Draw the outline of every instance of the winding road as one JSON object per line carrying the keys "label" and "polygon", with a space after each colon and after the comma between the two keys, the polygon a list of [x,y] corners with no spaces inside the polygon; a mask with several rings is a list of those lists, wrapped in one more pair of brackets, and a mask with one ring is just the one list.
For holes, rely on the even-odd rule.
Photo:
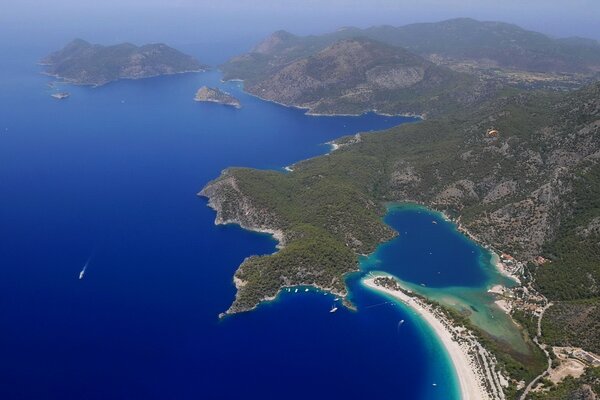
{"label": "winding road", "polygon": [[549,307],[554,304],[547,302],[540,313],[537,323],[537,333],[533,340],[539,348],[543,351],[547,358],[547,368],[541,374],[536,377],[528,384],[520,398],[520,400],[526,400],[526,396],[542,377],[549,373],[552,367],[552,361],[549,353],[546,349],[546,345],[539,342],[541,338],[541,324],[543,316],[545,312]]}

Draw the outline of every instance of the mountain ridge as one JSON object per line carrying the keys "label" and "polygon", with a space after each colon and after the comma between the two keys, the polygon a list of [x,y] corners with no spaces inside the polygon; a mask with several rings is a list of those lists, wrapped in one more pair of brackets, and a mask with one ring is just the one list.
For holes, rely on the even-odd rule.
{"label": "mountain ridge", "polygon": [[[467,106],[490,90],[475,78],[435,64],[407,50],[362,37],[341,39],[308,56],[278,63],[277,54],[268,67],[269,72],[258,78],[245,80],[245,90],[261,98],[306,109],[312,114],[360,114],[371,111],[387,114],[419,115],[440,113],[459,105]],[[281,51],[282,40],[295,40],[288,34],[280,31],[256,47],[261,51],[251,56],[257,59]],[[226,71],[226,79],[232,77]]]}
{"label": "mountain ridge", "polygon": [[[388,25],[372,27],[364,29],[349,27],[321,35],[298,36],[282,30],[273,33],[253,47],[251,51],[233,58],[221,66],[225,80],[236,79],[243,80],[247,91],[252,94],[290,106],[305,108],[316,114],[357,114],[375,109],[385,114],[440,114],[453,111],[460,107],[471,107],[474,100],[489,98],[494,92],[505,88],[518,89],[546,89],[555,90],[576,89],[592,82],[600,76],[600,43],[594,39],[572,38],[553,39],[541,33],[531,31],[503,22],[483,22],[468,18],[458,18],[434,23],[419,23],[396,27]],[[455,75],[457,87],[439,87],[438,93],[413,93],[412,99],[419,98],[411,104],[400,91],[372,96],[357,96],[348,103],[348,97],[332,96],[329,90],[323,91],[321,105],[280,94],[285,91],[293,91],[306,81],[311,83],[314,76],[303,74],[301,69],[296,69],[293,75],[287,74],[294,65],[311,60],[338,43],[348,40],[362,40],[366,39],[412,53],[439,66],[468,75],[473,82],[461,88],[467,78]],[[474,92],[476,99],[467,99],[457,93]],[[285,80],[281,79],[283,69],[287,75]],[[390,100],[398,100],[398,104],[390,104]]]}
{"label": "mountain ridge", "polygon": [[205,71],[208,67],[200,63],[196,59],[162,43],[150,44],[139,46],[129,43],[124,43],[108,46],[93,44],[82,39],[75,39],[61,49],[46,56],[40,62],[44,67],[46,73],[74,84],[100,86],[116,80],[125,79],[139,79],[188,72],[198,72]]}
{"label": "mountain ridge", "polygon": [[[544,339],[554,345],[580,346],[594,352],[599,344],[595,330],[577,330],[579,336],[567,335],[561,322],[577,320],[578,326],[597,326],[593,319],[599,307],[596,282],[600,280],[596,255],[600,241],[598,208],[588,207],[600,185],[600,82],[574,92],[561,93],[533,92],[505,96],[484,102],[474,109],[397,127],[374,134],[361,134],[337,140],[338,149],[331,154],[299,162],[287,173],[241,168],[227,169],[200,192],[217,212],[216,223],[237,223],[249,229],[276,233],[281,245],[279,251],[271,255],[248,257],[235,273],[236,297],[227,313],[243,312],[275,297],[283,286],[312,285],[345,297],[344,275],[356,271],[359,255],[371,253],[377,245],[391,239],[395,234],[382,220],[387,202],[414,202],[443,212],[474,239],[524,266],[523,285],[513,289],[513,297],[517,302],[512,316],[526,329],[536,317],[534,310],[544,298],[536,294],[539,290],[551,301],[559,305],[544,318]],[[501,338],[488,338],[496,355],[510,374],[513,384],[508,392],[515,395],[519,382],[529,380],[541,372],[532,369],[536,361],[525,358],[503,347]],[[571,252],[564,241],[586,243]],[[587,235],[584,242],[571,232]],[[587,290],[573,294],[573,286]],[[563,266],[569,266],[568,272],[557,273]],[[589,210],[582,219],[580,210]],[[587,302],[582,308],[582,294]]]}

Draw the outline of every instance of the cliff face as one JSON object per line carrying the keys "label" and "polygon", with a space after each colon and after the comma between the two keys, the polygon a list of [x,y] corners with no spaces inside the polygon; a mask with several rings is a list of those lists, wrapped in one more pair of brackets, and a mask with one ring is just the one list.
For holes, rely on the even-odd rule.
{"label": "cliff face", "polygon": [[255,231],[272,233],[279,243],[280,248],[286,245],[286,238],[283,230],[287,224],[278,216],[271,211],[255,203],[251,197],[247,196],[239,187],[236,176],[229,171],[224,171],[220,178],[211,182],[200,191],[198,195],[209,199],[209,206],[217,212],[215,224],[224,224],[235,223],[246,229]]}
{"label": "cliff face", "polygon": [[62,49],[47,56],[41,61],[47,73],[76,84],[100,86],[109,82],[121,79],[138,79],[184,72],[194,72],[207,70],[207,66],[201,64],[192,57],[182,53],[164,44],[150,44],[138,47],[132,44],[126,43],[110,46],[94,45],[77,38]]}

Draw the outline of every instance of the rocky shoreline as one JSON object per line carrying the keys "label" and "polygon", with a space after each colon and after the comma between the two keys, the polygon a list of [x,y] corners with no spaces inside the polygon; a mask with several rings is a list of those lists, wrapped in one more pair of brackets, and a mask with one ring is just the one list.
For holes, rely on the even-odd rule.
{"label": "rocky shoreline", "polygon": [[196,93],[194,100],[198,102],[207,102],[220,104],[233,107],[238,109],[241,108],[241,104],[239,100],[233,96],[228,93],[224,92],[217,88],[210,88],[206,86],[202,86]]}
{"label": "rocky shoreline", "polygon": [[42,72],[43,75],[57,79],[56,84],[79,86],[85,86],[94,88],[98,88],[114,82],[123,81],[135,81],[145,79],[157,78],[163,76],[172,76],[184,74],[199,73],[206,72],[208,69],[201,68],[196,70],[188,70],[175,72],[159,73],[149,75],[141,76],[122,77],[98,83],[89,82],[84,80],[80,80],[67,78],[58,74],[53,74],[46,72]]}
{"label": "rocky shoreline", "polygon": [[[230,176],[224,179],[218,179],[209,183],[197,195],[207,198],[209,207],[216,211],[215,225],[238,224],[241,228],[251,231],[270,234],[277,242],[276,248],[278,252],[285,249],[291,235],[282,228],[283,224],[278,218],[268,211],[255,206],[249,198],[240,189],[234,176]],[[250,306],[240,306],[240,297],[247,282],[242,279],[239,274],[253,257],[249,257],[242,262],[233,278],[236,289],[236,298],[229,308],[218,316],[221,318],[236,313],[250,311],[258,307],[261,303],[275,299],[280,292],[287,287],[304,286],[310,286],[332,294],[341,298],[345,306],[353,308],[352,304],[347,300],[348,293],[344,285],[342,289],[331,286],[325,286],[309,279],[296,281],[281,285],[275,293],[262,296]],[[233,209],[227,206],[227,196],[235,196],[237,207]],[[227,170],[222,173],[227,175]]]}
{"label": "rocky shoreline", "polygon": [[[261,100],[284,107],[304,111],[305,115],[315,117],[360,117],[372,113],[379,116],[390,117],[396,117],[417,118],[421,120],[427,119],[427,113],[416,113],[410,112],[392,113],[382,112],[376,109],[371,109],[356,113],[324,112],[313,112],[310,107],[305,106],[298,104],[291,104],[282,102],[264,97],[257,93],[244,89],[244,93]],[[234,78],[220,81],[224,82],[244,82],[244,79]]]}

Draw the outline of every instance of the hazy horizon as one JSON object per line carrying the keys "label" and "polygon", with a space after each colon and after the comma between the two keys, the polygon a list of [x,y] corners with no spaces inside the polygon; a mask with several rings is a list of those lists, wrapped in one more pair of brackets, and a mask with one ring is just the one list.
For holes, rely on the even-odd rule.
{"label": "hazy horizon", "polygon": [[249,44],[276,29],[284,29],[300,35],[328,32],[344,26],[366,27],[376,25],[392,25],[397,26],[418,22],[431,22],[460,17],[507,22],[555,37],[577,36],[600,39],[600,27],[597,21],[600,14],[600,2],[587,0],[531,0],[525,3],[515,0],[507,0],[503,2],[463,0],[424,0],[416,8],[413,2],[404,1],[376,0],[367,3],[355,0],[330,0],[326,1],[304,0],[279,1],[275,0],[245,1],[224,0],[217,3],[211,1],[173,0],[108,0],[100,3],[70,0],[58,0],[52,3],[36,0],[24,0],[10,6],[6,0],[1,0],[2,10],[0,21],[3,41],[10,42],[20,35],[39,35],[39,40],[55,45],[75,37],[107,43],[123,41],[139,42],[162,41],[177,44],[229,41],[243,37]]}
{"label": "hazy horizon", "polygon": [[[509,400],[556,400],[555,395],[600,397],[600,370],[589,361],[600,353],[600,260],[600,156],[600,0],[0,0],[0,308],[1,333],[0,400],[314,399]],[[290,31],[297,38],[269,37],[278,30]],[[464,17],[489,24],[466,21],[434,24]]]}

